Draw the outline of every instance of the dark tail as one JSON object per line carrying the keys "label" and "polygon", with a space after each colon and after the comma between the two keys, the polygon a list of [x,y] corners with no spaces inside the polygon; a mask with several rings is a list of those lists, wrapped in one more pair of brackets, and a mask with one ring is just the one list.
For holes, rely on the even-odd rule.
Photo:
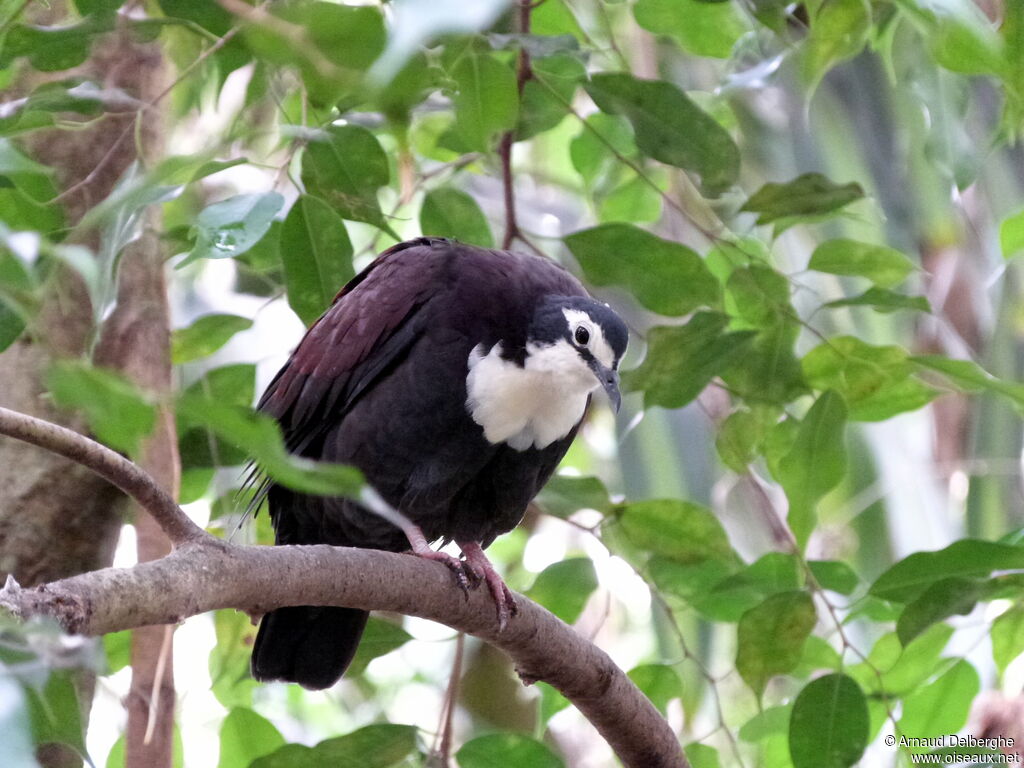
{"label": "dark tail", "polygon": [[252,652],[251,669],[254,678],[261,681],[279,680],[298,683],[307,689],[318,690],[328,688],[337,682],[352,661],[369,616],[368,612],[349,608],[297,606],[278,609],[267,613],[261,621]]}

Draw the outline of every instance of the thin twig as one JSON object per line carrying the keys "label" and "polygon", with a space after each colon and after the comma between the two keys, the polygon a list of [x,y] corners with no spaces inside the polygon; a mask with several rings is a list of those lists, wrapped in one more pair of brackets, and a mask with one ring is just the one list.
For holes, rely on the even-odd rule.
{"label": "thin twig", "polygon": [[121,489],[151,514],[173,543],[178,545],[214,539],[190,519],[167,492],[148,474],[132,462],[108,448],[74,431],[38,418],[0,407],[0,433],[38,446],[83,465]]}
{"label": "thin twig", "polygon": [[[518,224],[515,204],[514,179],[512,168],[512,149],[515,139],[516,126],[502,135],[498,151],[501,163],[505,216],[505,230],[501,247],[507,250],[516,239],[523,239]],[[520,45],[517,62],[517,88],[518,96],[521,100],[526,82],[533,77],[529,55],[524,46]],[[530,33],[530,16],[533,5],[527,0],[521,0],[518,4],[517,25],[519,33],[525,35]]]}
{"label": "thin twig", "polygon": [[148,745],[151,741],[156,727],[164,674],[172,646],[173,632],[174,626],[169,624],[164,627],[164,636],[155,670],[147,718],[147,724],[143,742]]}
{"label": "thin twig", "polygon": [[457,706],[463,663],[465,640],[465,633],[459,632],[456,638],[456,646],[448,686],[446,690],[440,730],[440,742],[435,754],[439,765],[445,768],[450,766],[454,733],[453,724],[454,713]]}

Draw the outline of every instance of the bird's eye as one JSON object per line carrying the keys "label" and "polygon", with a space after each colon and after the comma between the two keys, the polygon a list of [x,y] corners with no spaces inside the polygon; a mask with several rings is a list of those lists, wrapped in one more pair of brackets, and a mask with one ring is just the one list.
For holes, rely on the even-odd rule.
{"label": "bird's eye", "polygon": [[574,337],[577,344],[584,346],[588,344],[590,339],[590,332],[585,326],[578,326],[574,333]]}

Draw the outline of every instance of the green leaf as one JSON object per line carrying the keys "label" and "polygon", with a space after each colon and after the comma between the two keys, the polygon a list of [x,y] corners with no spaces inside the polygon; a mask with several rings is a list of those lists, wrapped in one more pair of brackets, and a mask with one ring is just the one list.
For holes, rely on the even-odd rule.
{"label": "green leaf", "polygon": [[819,500],[842,480],[847,471],[847,459],[844,437],[847,413],[846,405],[838,394],[830,390],[820,396],[802,421],[791,450],[780,460],[778,478],[786,493],[790,505],[788,520],[793,533],[801,547],[805,545],[815,523],[815,508]]}
{"label": "green leaf", "polygon": [[[705,560],[693,563],[684,563],[657,555],[649,559],[647,570],[653,583],[662,593],[679,597],[711,621],[736,622],[751,605],[748,601],[725,600],[710,598],[709,593],[713,586],[734,570],[738,561]],[[610,543],[615,554],[623,554],[623,549],[614,538]],[[643,558],[632,554],[631,559],[639,563]]]}
{"label": "green leaf", "polygon": [[555,474],[548,482],[535,499],[544,512],[565,520],[580,509],[593,509],[604,514],[608,513],[613,506],[607,490],[601,480],[595,477],[578,477],[560,474]]}
{"label": "green leaf", "polygon": [[390,175],[387,157],[373,133],[365,128],[354,125],[332,125],[315,140],[309,143],[302,158],[302,180],[307,192],[326,201],[345,219],[370,223],[399,239],[384,219],[377,197],[377,189],[389,183]]}
{"label": "green leaf", "polygon": [[771,677],[789,672],[797,666],[803,653],[804,644],[814,627],[818,617],[810,594],[802,591],[789,591],[772,595],[759,605],[745,612],[738,623],[736,666],[737,672],[759,698]]}
{"label": "green leaf", "polygon": [[[205,396],[223,405],[228,404],[246,407],[251,405],[255,397],[255,387],[256,365],[249,363],[239,363],[219,367],[205,372],[202,377],[191,384],[184,392],[188,395]],[[183,419],[179,424],[179,428],[188,428],[187,422]]]}
{"label": "green leaf", "polygon": [[867,744],[869,733],[869,715],[865,696],[856,682],[847,675],[836,673],[815,679],[803,688],[793,704],[789,728],[789,747],[794,768],[847,768],[859,760]]}
{"label": "green leaf", "polygon": [[828,302],[822,306],[833,308],[853,306],[868,306],[881,313],[890,313],[902,309],[931,313],[931,305],[924,296],[910,296],[898,293],[890,290],[873,287],[856,296]]}
{"label": "green leaf", "polygon": [[870,594],[883,599],[904,603],[911,602],[936,582],[948,578],[978,578],[991,576],[992,571],[1024,569],[1024,547],[973,539],[962,539],[941,550],[915,553],[893,565],[876,580],[869,590]]}
{"label": "green leaf", "polygon": [[644,407],[679,408],[696,398],[713,377],[719,374],[731,363],[739,358],[749,346],[756,333],[749,331],[723,333],[729,318],[717,313],[699,312],[684,326],[657,326],[648,333],[648,351],[640,367],[623,373],[624,386],[629,391],[644,391]]}
{"label": "green leaf", "polygon": [[842,336],[829,339],[808,353],[802,361],[803,375],[808,384],[818,390],[834,390],[841,395],[849,406],[850,420],[881,421],[900,413],[917,409],[931,402],[939,393],[916,379],[910,377],[915,367],[908,359],[907,351],[895,346],[872,346],[853,336]]}
{"label": "green leaf", "polygon": [[636,174],[600,198],[598,206],[598,217],[601,222],[621,221],[634,223],[655,222],[662,216],[662,194],[667,188],[667,175],[663,173],[648,173],[645,179]]}
{"label": "green leaf", "polygon": [[83,757],[87,755],[78,698],[72,677],[72,671],[55,669],[50,672],[45,684],[40,688],[26,687],[33,740],[38,745],[53,743],[66,744]]}
{"label": "green leaf", "polygon": [[790,303],[790,285],[786,277],[770,267],[758,264],[734,269],[726,283],[725,306],[727,311],[740,320],[739,327],[758,329],[790,322],[797,316]]}
{"label": "green leaf", "polygon": [[899,732],[921,738],[937,737],[958,732],[966,722],[972,704],[980,689],[980,679],[972,664],[961,658],[953,666],[931,683],[919,689],[904,699],[902,715],[898,723]]}
{"label": "green leaf", "polygon": [[26,320],[20,312],[13,308],[0,296],[0,352],[6,349],[18,339],[26,328]]}
{"label": "green leaf", "polygon": [[317,761],[317,755],[314,748],[295,743],[290,743],[284,745],[274,752],[257,759],[250,764],[249,768],[319,768],[324,764]]}
{"label": "green leaf", "polygon": [[215,466],[201,467],[189,466],[182,469],[178,495],[178,503],[182,505],[193,503],[203,497],[210,486],[216,473]]}
{"label": "green leaf", "polygon": [[739,392],[746,401],[781,406],[806,393],[807,387],[803,379],[800,363],[793,351],[799,328],[795,321],[776,323],[756,333],[752,341],[743,351],[720,375],[729,387]]}
{"label": "green leaf", "polygon": [[285,743],[285,739],[271,722],[251,709],[242,707],[237,707],[232,709],[222,723],[220,731],[220,756],[217,768],[247,768],[253,761],[278,749]]}
{"label": "green leaf", "polygon": [[57,195],[52,169],[37,163],[16,149],[8,139],[0,138],[0,178],[4,183],[0,185],[0,220],[8,225],[14,231],[33,229],[45,234],[56,234],[64,225],[64,215],[58,203],[47,203]]}
{"label": "green leaf", "polygon": [[541,724],[546,725],[554,715],[570,706],[570,702],[559,691],[543,681],[538,681],[535,686],[541,695],[539,710],[539,719]]}
{"label": "green leaf", "polygon": [[227,169],[249,163],[248,159],[244,157],[240,157],[230,160],[222,161],[214,160],[203,162],[192,174],[187,181],[194,182],[215,174]]}
{"label": "green leaf", "polygon": [[46,376],[47,385],[56,403],[62,407],[82,410],[91,429],[100,441],[133,455],[138,453],[141,440],[152,432],[156,415],[155,407],[128,381],[114,372],[89,366],[83,362],[69,361],[54,362]]}
{"label": "green leaf", "polygon": [[615,520],[628,540],[634,545],[646,551],[684,563],[695,563],[709,559],[731,562],[735,560],[735,555],[724,530],[716,517],[706,508],[690,502],[673,499],[663,499],[632,502],[622,507]]}
{"label": "green leaf", "polygon": [[722,372],[722,378],[748,401],[783,404],[805,391],[799,364],[793,351],[799,331],[798,316],[790,301],[790,282],[778,272],[762,264],[732,268],[726,283],[725,308],[734,318],[731,328],[757,330],[758,334],[740,357]]}
{"label": "green leaf", "polygon": [[850,565],[841,561],[812,560],[808,561],[808,565],[815,579],[822,588],[847,596],[852,594],[860,584],[860,579]]}
{"label": "green leaf", "polygon": [[493,236],[486,217],[474,199],[463,191],[452,188],[444,188],[431,191],[425,195],[420,212],[420,223],[421,233],[426,236],[438,236],[452,238],[462,242],[489,248],[494,246]]}
{"label": "green leaf", "polygon": [[[970,2],[946,2],[938,3],[920,4],[931,13],[931,28],[927,34],[933,56],[939,65],[954,72],[966,74],[1002,74],[1005,78],[1008,66],[1013,66],[1014,60],[1013,55],[1005,49],[1003,43],[990,20],[982,10]],[[1008,13],[1002,24],[1004,32],[1013,13]]]}
{"label": "green leaf", "polygon": [[1008,666],[1012,662],[1024,652],[1024,605],[1017,604],[1013,606],[995,619],[990,630],[993,658],[1000,674],[1004,674]]}
{"label": "green leaf", "polygon": [[802,678],[815,677],[820,670],[841,670],[845,666],[841,655],[828,641],[815,635],[810,635],[807,640],[800,662],[793,672],[795,676]]}
{"label": "green leaf", "polygon": [[524,734],[506,733],[496,733],[475,738],[465,743],[455,755],[460,768],[495,768],[499,765],[503,768],[564,768],[564,762],[544,744]]}
{"label": "green leaf", "polygon": [[[291,65],[299,70],[309,100],[314,106],[323,107],[337,104],[361,103],[369,94],[363,83],[363,73],[383,50],[385,35],[383,19],[379,9],[371,7],[354,7],[325,1],[275,5],[270,11],[280,22],[247,25],[244,32],[245,42],[263,63],[280,67]],[[283,31],[291,27],[291,35]]]}
{"label": "green leaf", "polygon": [[208,668],[211,681],[211,691],[220,703],[227,709],[252,706],[252,692],[259,685],[250,675],[250,658],[256,630],[246,613],[233,610],[219,610],[213,614],[216,643],[209,653]]}
{"label": "green leaf", "polygon": [[172,337],[171,359],[174,364],[190,362],[209,355],[221,348],[238,332],[246,330],[252,326],[252,319],[230,314],[211,314],[198,317],[189,327],[173,330]]}
{"label": "green leaf", "polygon": [[718,751],[714,747],[698,742],[692,742],[684,746],[684,752],[690,764],[691,768],[721,768]]}
{"label": "green leaf", "polygon": [[130,664],[130,655],[132,634],[131,630],[123,630],[118,632],[114,632],[103,635],[102,640],[106,662],[104,674],[113,674]]}
{"label": "green leaf", "polygon": [[[211,468],[244,464],[249,458],[246,447],[237,447],[220,439],[202,426],[191,423],[182,413],[178,413],[177,428],[179,436],[179,448],[183,470],[203,470]],[[217,368],[207,372],[199,379],[191,384],[185,392],[187,396],[212,400],[223,406],[228,405],[246,408],[251,406],[255,397],[255,364],[235,364]]]}
{"label": "green leaf", "polygon": [[596,589],[598,584],[592,561],[584,557],[576,557],[554,563],[545,568],[536,578],[533,584],[526,593],[528,597],[546,608],[563,621],[571,625],[579,618],[590,596]]}
{"label": "green leaf", "polygon": [[990,391],[1004,396],[1011,400],[1018,409],[1024,407],[1024,385],[996,378],[972,361],[950,359],[939,355],[911,356],[909,360],[923,369],[940,373],[961,391],[968,392]]}
{"label": "green leaf", "polygon": [[639,149],[655,160],[696,173],[700,176],[702,189],[709,195],[718,195],[733,185],[738,179],[740,160],[738,148],[727,131],[673,84],[663,81],[641,80],[624,73],[602,73],[594,75],[586,89],[602,112],[625,115],[633,125]]}
{"label": "green leaf", "polygon": [[255,245],[267,232],[275,216],[284,204],[284,198],[276,192],[239,195],[206,207],[198,216],[196,222],[197,234],[195,246],[187,258],[178,264],[179,268],[201,258],[228,258],[243,254]]}
{"label": "green leaf", "polygon": [[286,452],[278,424],[270,417],[199,395],[186,393],[178,401],[179,416],[189,425],[203,425],[219,438],[247,452],[261,469],[277,482],[295,490],[315,495],[356,497],[362,488],[362,475],[356,468],[345,465],[311,461]]}
{"label": "green leaf", "polygon": [[1016,255],[1024,249],[1024,209],[1009,216],[1002,221],[999,230],[999,236],[1002,255],[1005,259],[1009,259]]}
{"label": "green leaf", "polygon": [[806,173],[786,183],[767,183],[746,201],[741,210],[758,214],[757,224],[761,225],[776,222],[777,233],[791,225],[803,221],[813,221],[831,214],[864,196],[862,188],[856,183],[837,185],[820,173]]}
{"label": "green leaf", "polygon": [[458,88],[454,103],[457,131],[469,150],[487,153],[491,151],[497,135],[515,127],[519,112],[519,99],[515,74],[511,68],[490,55],[467,53],[458,60],[450,73]]}
{"label": "green leaf", "polygon": [[362,673],[370,661],[400,648],[414,638],[401,626],[393,622],[375,618],[372,615],[368,621],[354,658],[346,674],[351,677]]}
{"label": "green leaf", "polygon": [[[900,643],[895,632],[885,634],[876,642],[868,657],[868,662],[848,668],[851,674],[856,674],[861,685],[872,693],[896,691],[906,693],[914,690],[935,674],[937,665],[946,663],[939,658],[953,633],[953,628],[943,622],[933,625],[905,647]],[[889,620],[880,616],[880,620]],[[881,680],[877,675],[881,671]]]}
{"label": "green leaf", "polygon": [[647,697],[663,715],[667,713],[668,702],[682,697],[683,693],[682,681],[677,671],[671,666],[663,664],[643,664],[632,669],[628,672],[628,676],[633,682]]}
{"label": "green leaf", "polygon": [[276,751],[251,763],[249,768],[394,768],[398,765],[406,765],[410,756],[417,753],[417,728],[413,726],[383,723],[363,727],[346,735],[325,740],[310,748],[288,743]]}
{"label": "green leaf", "polygon": [[[802,581],[799,566],[794,556],[771,552],[735,573],[720,570],[711,579],[712,572],[684,574],[678,571],[674,573],[661,564],[652,562],[651,571],[660,587],[663,583],[666,590],[684,597],[701,615],[713,621],[737,622],[749,611],[761,603],[770,595],[799,588]],[[690,584],[679,582],[688,576]]]}
{"label": "green leaf", "polygon": [[884,246],[869,244],[847,239],[838,238],[825,241],[816,248],[810,260],[808,268],[816,271],[839,275],[866,277],[881,288],[889,288],[903,281],[915,268],[914,263],[900,251]]}
{"label": "green leaf", "polygon": [[355,274],[352,263],[353,249],[343,221],[327,203],[316,197],[306,194],[298,198],[283,223],[280,234],[280,248],[289,305],[308,327],[330,306],[338,292]]}
{"label": "green leaf", "polygon": [[687,314],[697,308],[717,303],[719,296],[719,285],[697,253],[682,244],[662,239],[634,226],[622,223],[611,223],[570,234],[563,239],[581,266],[588,281],[598,286],[619,285],[628,288],[641,304],[659,314],[674,316]]}
{"label": "green leaf", "polygon": [[[531,63],[532,77],[525,82],[521,99],[519,119],[515,137],[517,141],[526,140],[555,127],[568,115],[578,85],[586,76],[586,70],[576,55],[560,54],[541,58],[534,58]],[[576,38],[568,37],[574,44]]]}
{"label": "green leaf", "polygon": [[799,562],[793,555],[782,553],[768,553],[736,573],[726,577],[714,585],[710,592],[712,598],[717,599],[731,592],[749,591],[754,597],[753,602],[757,603],[770,594],[797,589],[800,585],[802,573]]}
{"label": "green leaf", "polygon": [[42,72],[53,72],[72,68],[81,64],[88,58],[93,37],[99,34],[110,31],[114,28],[114,14],[93,14],[74,24],[58,26],[40,26],[16,23],[11,25],[0,49],[0,69],[6,69],[15,58],[27,56],[33,68]]}
{"label": "green leaf", "polygon": [[[410,57],[419,52],[422,47],[439,37],[451,33],[472,33],[488,29],[507,8],[506,0],[480,0],[471,4],[456,2],[424,3],[420,0],[394,0],[391,5],[391,18],[387,48],[370,70],[370,82],[378,86],[383,86],[390,81]],[[536,10],[534,16],[534,31],[540,34],[549,34],[538,21]]]}
{"label": "green leaf", "polygon": [[636,154],[637,150],[628,121],[624,117],[597,112],[586,118],[583,129],[570,143],[570,158],[573,166],[583,179],[587,186],[592,186],[613,169],[617,169],[618,157],[630,158]]}
{"label": "green leaf", "polygon": [[733,412],[721,423],[715,443],[717,452],[723,463],[738,474],[746,473],[748,465],[753,462],[758,454],[761,445],[769,429],[778,419],[778,410],[756,406],[753,410],[742,408]]}
{"label": "green leaf", "polygon": [[824,0],[814,17],[804,47],[801,63],[801,71],[805,81],[814,89],[827,72],[835,65],[857,55],[864,47],[871,29],[871,6],[866,0]]}
{"label": "green leaf", "polygon": [[702,2],[698,0],[640,0],[633,6],[633,12],[638,24],[652,33],[668,35],[675,39],[684,50],[695,55],[729,59],[735,42],[749,29],[739,12],[730,2]]}
{"label": "green leaf", "polygon": [[955,614],[965,615],[971,612],[978,600],[990,591],[989,581],[960,578],[947,578],[933,583],[919,596],[907,604],[899,618],[896,628],[899,639],[904,647],[930,626]]}
{"label": "green leaf", "polygon": [[764,709],[745,723],[739,730],[739,737],[744,741],[752,743],[777,735],[788,733],[792,706],[776,706]]}

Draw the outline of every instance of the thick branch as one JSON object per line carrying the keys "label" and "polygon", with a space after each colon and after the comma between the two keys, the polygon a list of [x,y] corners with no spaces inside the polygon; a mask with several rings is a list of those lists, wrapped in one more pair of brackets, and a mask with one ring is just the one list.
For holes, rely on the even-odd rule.
{"label": "thick branch", "polygon": [[125,569],[107,568],[24,590],[11,579],[0,592],[0,607],[24,618],[43,616],[55,618],[67,632],[96,635],[138,627],[174,623],[203,612],[231,607],[255,615],[288,605],[324,605],[396,612],[434,620],[485,640],[511,656],[524,683],[544,681],[561,691],[600,732],[628,768],[689,768],[676,736],[651,703],[603,652],[549,612],[520,595],[518,615],[499,633],[489,591],[475,590],[465,598],[453,583],[450,571],[439,564],[406,555],[369,550],[326,546],[242,547],[217,540],[197,527],[147,473],[120,455],[71,430],[0,407],[0,434],[21,439],[77,461],[109,480],[147,509],[178,547],[169,556]]}
{"label": "thick branch", "polygon": [[606,654],[546,610],[519,595],[519,613],[500,634],[488,590],[474,590],[466,597],[455,587],[448,568],[408,555],[322,545],[261,547],[235,546],[212,539],[183,545],[163,559],[124,569],[105,569],[26,590],[11,582],[0,592],[0,606],[22,617],[51,616],[70,632],[95,635],[146,625],[172,623],[209,610],[235,608],[255,615],[286,605],[329,605],[396,612],[433,620],[484,639],[511,656],[524,683],[544,680],[562,692],[600,732],[626,766],[639,768],[688,767],[675,734],[648,700]]}
{"label": "thick branch", "polygon": [[153,516],[171,540],[177,545],[208,538],[207,534],[188,518],[169,494],[165,492],[153,478],[133,463],[110,449],[76,432],[46,421],[0,407],[0,434],[16,438],[43,448],[72,460],[90,469],[122,490]]}

